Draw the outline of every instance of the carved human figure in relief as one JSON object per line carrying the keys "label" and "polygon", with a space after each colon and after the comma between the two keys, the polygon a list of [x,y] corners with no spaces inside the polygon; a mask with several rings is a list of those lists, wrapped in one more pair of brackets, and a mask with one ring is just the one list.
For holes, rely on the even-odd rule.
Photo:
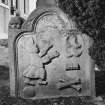
{"label": "carved human figure in relief", "polygon": [[39,55],[39,50],[34,39],[35,38],[33,38],[29,39],[29,40],[26,44],[26,50],[29,54],[31,59],[30,64],[26,70],[24,70],[23,76],[27,78],[34,79],[38,80],[38,83],[41,84],[46,84],[47,82],[45,80],[45,71],[42,60],[41,59]]}
{"label": "carved human figure in relief", "polygon": [[66,48],[67,56],[68,58],[73,57],[80,57],[82,55],[83,49],[83,44],[84,46],[83,39],[81,33],[77,32],[76,30],[72,30],[72,32],[71,30],[68,36],[67,35],[66,44]]}
{"label": "carved human figure in relief", "polygon": [[60,54],[58,50],[57,52],[57,49],[55,47],[54,41],[55,43],[54,38],[56,34],[57,36],[57,32],[56,31],[58,30],[49,27],[45,27],[47,28],[41,30],[36,36],[37,42],[37,44],[39,48],[39,55],[41,58],[43,63],[46,64],[47,62],[47,64],[52,60],[58,57],[59,57]]}
{"label": "carved human figure in relief", "polygon": [[65,59],[66,57],[65,66],[65,72],[64,76],[62,76],[59,80],[58,85],[57,83],[57,88],[60,90],[67,88],[65,87],[70,87],[75,89],[76,91],[80,92],[81,88],[81,79],[78,74],[80,72],[81,68],[80,61],[79,63],[77,59],[81,59],[80,57],[82,56],[84,48],[84,44],[85,44],[83,39],[82,34],[75,29],[73,30],[68,30],[70,31],[66,34],[65,39]]}
{"label": "carved human figure in relief", "polygon": [[[31,80],[30,81],[27,81],[27,79],[26,80],[25,82],[29,84],[33,84],[33,85],[37,83],[41,85],[46,85],[47,83],[46,77],[46,73],[45,66],[49,64],[52,60],[60,56],[59,50],[58,52],[57,49],[55,49],[53,41],[54,41],[53,37],[50,31],[46,30],[44,30],[45,32],[36,33],[36,36],[29,39],[28,40],[28,41],[25,46],[27,47],[25,48],[28,53],[29,51],[29,53],[31,60],[30,64],[26,70],[24,70],[23,76],[29,79]],[[32,82],[33,80],[30,79],[36,79],[33,81],[35,82]]]}

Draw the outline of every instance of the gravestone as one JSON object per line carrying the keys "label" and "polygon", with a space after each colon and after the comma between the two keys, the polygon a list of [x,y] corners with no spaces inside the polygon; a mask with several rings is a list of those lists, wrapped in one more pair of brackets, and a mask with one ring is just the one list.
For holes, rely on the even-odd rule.
{"label": "gravestone", "polygon": [[66,14],[56,5],[51,5],[53,6],[41,6],[34,10],[20,29],[16,29],[9,27],[9,42],[10,64],[10,82],[11,96],[15,96],[20,97],[25,99],[29,99],[36,100],[34,99],[55,98],[61,97],[78,96],[91,96],[91,97],[95,96],[95,91],[94,68],[94,62],[91,58],[89,54],[89,49],[92,45],[92,39],[88,36],[85,34],[80,32],[76,27],[75,23],[72,19],[68,18]]}

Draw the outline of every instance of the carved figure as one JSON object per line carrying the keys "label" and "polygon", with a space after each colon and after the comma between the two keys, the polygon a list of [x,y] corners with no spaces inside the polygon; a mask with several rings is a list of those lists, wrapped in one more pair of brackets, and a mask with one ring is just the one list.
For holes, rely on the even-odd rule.
{"label": "carved figure", "polygon": [[67,57],[80,57],[82,54],[83,46],[83,42],[82,35],[81,34],[76,32],[76,29],[74,32],[70,32],[68,36],[67,35],[66,43],[66,47]]}
{"label": "carved figure", "polygon": [[51,35],[50,37],[45,31],[44,33],[40,32],[41,33],[37,33],[36,37],[37,41],[37,44],[40,51],[39,54],[40,57],[42,57],[46,55],[49,49],[50,50],[53,46]]}
{"label": "carved figure", "polygon": [[76,30],[70,30],[65,37],[67,39],[65,40],[66,42],[65,46],[66,50],[65,48],[66,52],[66,56],[65,56],[67,60],[65,63],[65,74],[59,78],[59,80],[57,84],[57,88],[60,90],[68,88],[74,88],[77,92],[78,90],[78,93],[81,88],[81,82],[80,82],[81,80],[79,76],[78,75],[79,70],[81,70],[81,67],[78,61],[77,62],[77,58],[81,57],[81,56],[83,53],[83,48],[84,44],[83,43],[83,39],[81,33],[80,33]]}
{"label": "carved figure", "polygon": [[25,21],[25,19],[20,16],[20,12],[18,11],[15,12],[15,17],[12,17],[9,24],[9,28],[14,29],[20,29],[22,25]]}
{"label": "carved figure", "polygon": [[26,48],[27,52],[29,52],[31,60],[30,63],[29,67],[25,70],[24,71],[23,76],[27,78],[36,79],[37,80],[38,78],[39,83],[42,84],[46,84],[45,79],[44,81],[45,77],[45,70],[43,66],[43,63],[38,53],[39,50],[33,38],[31,40],[30,38],[28,42],[27,43]]}
{"label": "carved figure", "polygon": [[32,82],[31,80],[29,81],[24,81],[27,83],[32,85],[33,83],[33,85],[37,83],[40,84],[45,85],[47,84],[46,77],[46,73],[45,66],[49,64],[52,60],[60,56],[60,53],[57,51],[53,42],[54,40],[54,36],[50,36],[53,34],[49,33],[51,31],[45,30],[42,31],[36,34],[36,36],[28,39],[28,42],[25,44],[26,48],[25,48],[28,53],[29,53],[31,60],[29,67],[25,70],[24,71],[23,75],[25,75],[23,76],[30,79],[34,79],[38,82]]}

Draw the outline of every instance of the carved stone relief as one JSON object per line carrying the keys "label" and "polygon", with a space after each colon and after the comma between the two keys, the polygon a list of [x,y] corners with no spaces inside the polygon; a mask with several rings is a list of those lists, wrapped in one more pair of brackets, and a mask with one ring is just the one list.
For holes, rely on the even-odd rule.
{"label": "carved stone relief", "polygon": [[9,23],[9,28],[12,29],[21,29],[22,25],[25,21],[26,20],[21,17],[17,16],[13,17],[12,17]]}
{"label": "carved stone relief", "polygon": [[[70,23],[65,23],[62,18],[61,18],[55,14],[47,16],[45,16],[38,21],[35,34],[33,33],[34,34],[29,33],[25,34],[19,39],[17,47],[18,51],[18,64],[19,68],[20,84],[19,82],[20,95],[25,98],[31,98],[35,99],[36,98],[40,98],[64,96],[75,95],[84,94],[83,91],[85,91],[88,96],[87,89],[91,87],[83,87],[86,83],[86,79],[90,76],[89,71],[85,71],[90,67],[91,70],[91,68],[92,62],[91,64],[91,59],[88,53],[89,43],[89,38],[85,35],[81,33],[75,28],[74,23],[71,22],[71,26],[70,27]],[[90,64],[88,63],[86,62],[90,60]],[[68,27],[65,25],[69,24]],[[88,72],[88,77],[87,75]]]}

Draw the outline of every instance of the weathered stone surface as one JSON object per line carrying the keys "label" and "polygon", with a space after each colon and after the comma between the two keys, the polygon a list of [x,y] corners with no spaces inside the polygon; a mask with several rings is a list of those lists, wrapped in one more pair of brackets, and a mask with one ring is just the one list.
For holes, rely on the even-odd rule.
{"label": "weathered stone surface", "polygon": [[[75,25],[71,20],[70,23],[71,25],[66,26],[64,20],[60,17],[55,14],[51,15],[45,16],[43,18],[38,21],[36,28],[36,33],[34,34],[28,33],[23,35],[19,40],[17,46],[18,62],[19,72],[22,79],[23,77],[23,81],[20,83],[24,85],[20,85],[21,90],[21,93],[20,93],[22,97],[27,98],[28,97],[22,94],[22,90],[26,89],[25,85],[28,84],[28,89],[31,90],[31,86],[33,85],[37,96],[33,96],[33,98],[38,98],[51,96],[49,97],[55,97],[69,95],[73,95],[73,96],[82,94],[85,95],[91,95],[91,83],[89,79],[91,74],[89,73],[92,69],[92,61],[88,53],[88,50],[91,44],[90,41],[91,41],[88,36],[81,33],[77,31]],[[27,79],[30,81],[26,82],[26,80]]]}
{"label": "weathered stone surface", "polygon": [[24,96],[26,96],[28,98],[34,97],[36,94],[34,86],[30,86],[29,88],[28,86],[24,88],[23,91]]}
{"label": "weathered stone surface", "polygon": [[30,20],[27,21],[24,25],[22,29],[13,30],[11,31],[14,31],[9,34],[16,35],[12,40],[11,49],[12,47],[12,53],[13,57],[11,61],[13,62],[12,71],[11,73],[13,77],[10,81],[12,81],[15,83],[14,87],[11,83],[13,91],[12,89],[12,91],[17,93],[17,95],[23,98],[29,98],[33,99],[42,98],[47,98],[71,96],[94,96],[94,74],[93,70],[94,66],[94,62],[93,61],[89,55],[89,51],[88,50],[91,45],[92,40],[86,35],[78,31],[72,19],[68,19],[68,17],[59,9],[55,9],[55,7],[52,9],[48,9],[50,10],[44,9],[39,15],[35,16],[31,14],[32,18],[30,16]]}

